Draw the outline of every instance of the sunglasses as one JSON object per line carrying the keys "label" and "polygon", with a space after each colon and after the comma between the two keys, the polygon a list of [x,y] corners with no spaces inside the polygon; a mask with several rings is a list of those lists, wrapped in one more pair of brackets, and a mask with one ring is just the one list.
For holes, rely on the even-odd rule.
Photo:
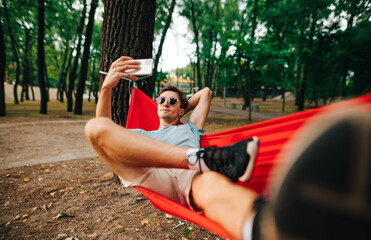
{"label": "sunglasses", "polygon": [[[173,97],[171,97],[167,99],[167,102],[172,106],[176,105],[178,101],[178,99]],[[164,97],[157,97],[156,100],[157,104],[163,104],[165,102],[166,98]]]}

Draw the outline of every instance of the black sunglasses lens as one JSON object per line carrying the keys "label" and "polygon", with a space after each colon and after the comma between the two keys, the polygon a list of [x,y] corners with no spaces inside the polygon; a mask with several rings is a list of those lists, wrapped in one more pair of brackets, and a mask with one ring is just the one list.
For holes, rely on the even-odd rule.
{"label": "black sunglasses lens", "polygon": [[170,97],[169,100],[168,99],[170,105],[175,105],[177,103],[177,99],[172,97]]}

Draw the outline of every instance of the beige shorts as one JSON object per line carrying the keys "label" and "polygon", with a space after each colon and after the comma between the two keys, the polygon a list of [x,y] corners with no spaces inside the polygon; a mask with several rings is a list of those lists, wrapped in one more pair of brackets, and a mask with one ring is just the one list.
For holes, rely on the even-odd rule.
{"label": "beige shorts", "polygon": [[188,206],[192,208],[190,198],[191,183],[197,171],[192,170],[180,169],[151,168],[144,173],[144,174],[133,181],[126,181],[121,178],[122,184],[126,187],[140,186],[144,187],[165,197],[183,205]]}

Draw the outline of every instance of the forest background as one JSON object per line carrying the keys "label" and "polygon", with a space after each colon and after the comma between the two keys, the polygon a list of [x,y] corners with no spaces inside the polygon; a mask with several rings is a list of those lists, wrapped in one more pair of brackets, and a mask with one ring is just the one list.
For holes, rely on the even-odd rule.
{"label": "forest background", "polygon": [[[153,13],[154,22],[152,55],[155,61],[154,72],[152,80],[157,89],[171,77],[194,80],[191,85],[199,88],[210,87],[216,96],[222,96],[224,89],[228,89],[228,93],[243,97],[246,106],[250,106],[251,101],[256,95],[265,99],[269,93],[275,92],[283,95],[287,91],[292,91],[295,95],[298,110],[304,110],[305,101],[313,102],[317,107],[320,101],[324,104],[333,101],[338,97],[345,98],[361,95],[371,91],[371,26],[370,22],[371,4],[369,0],[316,0],[312,1],[296,0],[159,0],[150,2],[155,3]],[[82,114],[83,94],[87,91],[98,100],[101,51],[104,6],[102,1],[94,0],[44,0],[32,1],[20,0],[14,1],[2,0],[0,7],[1,15],[0,48],[0,79],[7,84],[13,84],[15,89],[22,85],[21,95],[14,90],[14,100],[16,104],[34,98],[33,86],[40,86],[41,96],[41,113],[47,114],[48,88],[58,88],[57,97],[62,103],[67,99],[67,111]],[[189,57],[190,65],[164,73],[158,69],[167,32],[173,20],[174,11],[189,21],[188,29],[182,30],[189,40],[193,50]],[[0,84],[0,115],[6,115],[3,84]],[[142,26],[145,31],[151,31]],[[153,94],[154,87],[149,95]]]}

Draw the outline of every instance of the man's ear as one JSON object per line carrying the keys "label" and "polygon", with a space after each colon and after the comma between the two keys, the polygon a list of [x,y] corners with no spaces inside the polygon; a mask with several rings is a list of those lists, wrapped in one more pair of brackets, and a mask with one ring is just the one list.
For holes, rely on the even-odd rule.
{"label": "man's ear", "polygon": [[179,116],[182,117],[185,113],[185,109],[181,108],[179,112]]}

